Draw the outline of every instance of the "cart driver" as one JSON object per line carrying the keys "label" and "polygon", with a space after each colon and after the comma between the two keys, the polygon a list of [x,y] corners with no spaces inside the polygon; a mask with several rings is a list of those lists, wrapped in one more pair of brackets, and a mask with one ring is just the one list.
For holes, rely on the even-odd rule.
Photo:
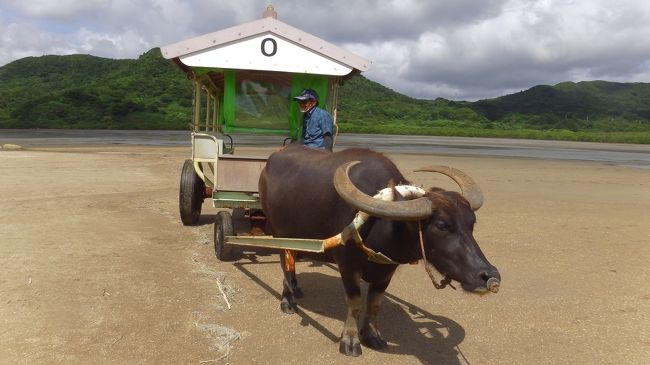
{"label": "cart driver", "polygon": [[318,95],[315,90],[308,88],[301,91],[294,99],[298,101],[300,110],[303,114],[303,122],[301,140],[304,145],[313,148],[324,149],[331,151],[333,147],[333,123],[331,115],[325,109],[318,107]]}

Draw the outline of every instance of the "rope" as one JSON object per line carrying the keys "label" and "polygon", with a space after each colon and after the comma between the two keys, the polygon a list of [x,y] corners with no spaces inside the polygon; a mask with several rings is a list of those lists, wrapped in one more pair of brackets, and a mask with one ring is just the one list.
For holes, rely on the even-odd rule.
{"label": "rope", "polygon": [[447,286],[449,286],[455,290],[457,289],[451,284],[451,278],[445,277],[438,283],[437,283],[433,273],[432,266],[426,258],[425,250],[424,247],[422,230],[421,225],[421,221],[418,221],[418,229],[420,245],[425,269],[429,277],[433,284],[436,289],[443,289]]}

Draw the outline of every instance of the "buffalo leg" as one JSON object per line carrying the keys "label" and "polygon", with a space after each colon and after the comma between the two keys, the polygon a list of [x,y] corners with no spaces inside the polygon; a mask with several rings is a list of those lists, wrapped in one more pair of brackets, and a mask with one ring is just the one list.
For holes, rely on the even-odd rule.
{"label": "buffalo leg", "polygon": [[360,334],[361,341],[364,345],[377,350],[387,348],[387,342],[382,337],[378,329],[377,322],[377,315],[384,296],[384,293],[390,281],[390,277],[388,281],[377,283],[372,283],[369,285],[366,303],[366,313],[363,319]]}
{"label": "buffalo leg", "polygon": [[298,286],[295,270],[295,255],[293,251],[287,250],[280,254],[281,258],[281,264],[283,272],[283,289],[280,307],[282,312],[289,314],[294,314],[297,306],[295,299],[303,296],[302,290]]}
{"label": "buffalo leg", "polygon": [[360,317],[361,309],[360,280],[360,275],[347,273],[341,271],[344,286],[346,293],[347,311],[347,315],[340,341],[340,352],[348,356],[360,356],[362,352],[360,341],[358,335],[358,321]]}

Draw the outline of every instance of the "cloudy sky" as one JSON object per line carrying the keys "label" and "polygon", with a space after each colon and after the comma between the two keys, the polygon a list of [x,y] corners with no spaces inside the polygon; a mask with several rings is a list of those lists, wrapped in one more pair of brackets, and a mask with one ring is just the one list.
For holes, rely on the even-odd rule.
{"label": "cloudy sky", "polygon": [[634,0],[335,0],[327,1],[297,0],[0,0],[0,66],[26,56],[59,55],[80,53],[113,58],[135,58],[150,49],[260,18],[269,2],[275,6],[280,20],[372,60],[373,68],[364,74],[371,79],[412,97],[432,99],[442,97],[454,100],[473,100],[495,97],[526,89],[539,84],[555,84],[562,81],[603,80],[629,82],[650,82],[650,1]]}

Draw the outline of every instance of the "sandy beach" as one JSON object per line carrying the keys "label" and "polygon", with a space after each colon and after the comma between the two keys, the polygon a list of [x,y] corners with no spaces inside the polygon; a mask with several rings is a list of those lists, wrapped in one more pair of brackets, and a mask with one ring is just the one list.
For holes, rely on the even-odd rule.
{"label": "sandy beach", "polygon": [[[422,266],[403,266],[391,284],[380,316],[382,332],[391,345],[383,353],[365,348],[362,358],[349,359],[338,353],[338,340],[345,314],[343,289],[335,269],[329,265],[298,262],[298,279],[305,293],[298,315],[281,314],[278,301],[282,279],[276,254],[251,254],[232,264],[216,260],[212,244],[214,209],[207,199],[199,226],[183,227],[178,214],[178,189],[182,162],[191,155],[188,147],[78,146],[0,152],[0,364],[378,364],[648,364],[650,350],[650,170],[586,162],[514,158],[388,154],[415,184],[455,188],[445,177],[410,172],[419,167],[434,164],[452,165],[471,175],[483,189],[486,204],[479,210],[475,236],[489,260],[499,268],[503,279],[500,293],[479,297],[450,289],[434,290]],[[250,147],[241,153],[268,154],[273,150]]]}

